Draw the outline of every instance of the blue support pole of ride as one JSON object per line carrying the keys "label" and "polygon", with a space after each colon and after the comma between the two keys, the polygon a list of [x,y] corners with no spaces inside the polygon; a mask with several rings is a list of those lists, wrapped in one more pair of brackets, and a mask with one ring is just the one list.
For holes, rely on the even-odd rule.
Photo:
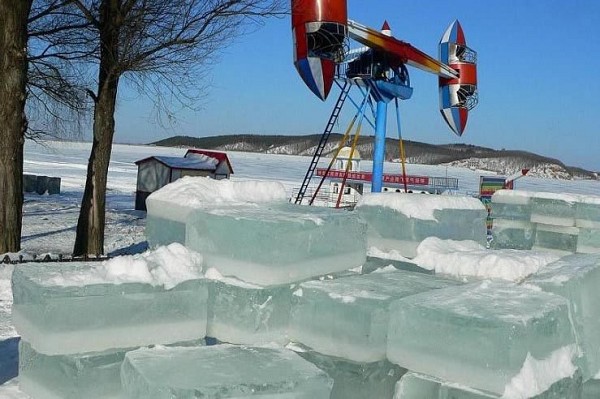
{"label": "blue support pole of ride", "polygon": [[372,185],[371,192],[382,192],[383,176],[383,169],[385,154],[385,143],[387,119],[387,102],[380,99],[377,103],[376,122],[375,137],[373,158],[372,181]]}

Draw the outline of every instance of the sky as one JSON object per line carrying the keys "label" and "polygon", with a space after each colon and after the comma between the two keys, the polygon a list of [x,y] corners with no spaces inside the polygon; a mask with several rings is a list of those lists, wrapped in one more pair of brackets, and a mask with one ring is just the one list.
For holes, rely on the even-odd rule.
{"label": "sky", "polygon": [[[478,52],[479,105],[470,113],[467,128],[462,137],[455,136],[446,125],[439,112],[437,77],[416,69],[409,68],[414,95],[400,105],[403,138],[435,144],[458,143],[478,145],[499,149],[524,150],[559,159],[569,165],[600,171],[600,126],[597,116],[600,111],[600,2],[593,0],[516,0],[456,1],[348,0],[349,18],[374,28],[380,28],[384,20],[388,21],[396,38],[403,40],[436,57],[439,38],[454,18],[461,22],[469,46]],[[151,101],[124,88],[119,93],[116,140],[120,142],[146,143],[177,135],[201,137],[228,134],[315,134],[323,131],[338,93],[334,90],[326,102],[321,102],[304,85],[293,66],[290,18],[268,20],[259,28],[238,38],[234,43],[222,49],[220,58],[210,69],[208,81],[208,90],[202,102],[194,105],[195,110],[180,110],[171,124],[157,124]],[[343,132],[355,111],[347,105],[336,130]],[[388,137],[398,137],[394,113],[389,112]],[[372,135],[371,128],[363,130],[363,134]]]}

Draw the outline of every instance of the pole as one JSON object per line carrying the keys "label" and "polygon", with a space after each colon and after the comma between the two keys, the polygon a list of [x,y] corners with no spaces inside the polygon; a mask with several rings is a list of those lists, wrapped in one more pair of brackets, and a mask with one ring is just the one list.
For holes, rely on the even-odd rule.
{"label": "pole", "polygon": [[371,192],[382,192],[383,176],[383,169],[385,154],[385,143],[387,119],[387,102],[381,100],[377,102],[376,121],[375,137],[373,159],[372,187]]}
{"label": "pole", "polygon": [[404,186],[404,190],[406,194],[408,191],[407,186],[406,163],[405,153],[401,131],[401,123],[400,116],[398,99],[395,97],[396,113],[397,125],[398,129],[400,152],[401,161],[403,178]]}

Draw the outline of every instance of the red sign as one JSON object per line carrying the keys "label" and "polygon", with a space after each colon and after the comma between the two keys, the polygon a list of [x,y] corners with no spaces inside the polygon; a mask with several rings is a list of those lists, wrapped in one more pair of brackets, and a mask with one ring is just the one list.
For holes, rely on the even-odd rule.
{"label": "red sign", "polygon": [[[349,171],[347,174],[347,180],[372,182],[372,172],[355,172]],[[429,186],[429,177],[425,176],[406,176],[406,184],[411,185]],[[397,174],[383,174],[383,182],[391,184],[404,184],[404,176]],[[328,178],[339,179],[343,179],[346,171],[330,170],[327,176]],[[326,172],[326,169],[317,169],[317,176],[324,177]]]}

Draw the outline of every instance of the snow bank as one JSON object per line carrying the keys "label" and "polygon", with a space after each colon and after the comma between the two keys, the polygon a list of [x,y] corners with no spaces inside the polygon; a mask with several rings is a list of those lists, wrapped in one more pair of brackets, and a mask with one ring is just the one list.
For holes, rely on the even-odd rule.
{"label": "snow bank", "polygon": [[391,209],[401,213],[407,217],[424,220],[435,220],[434,213],[435,210],[449,209],[474,210],[480,210],[485,209],[482,203],[477,198],[458,196],[446,196],[419,194],[378,193],[377,193],[370,193],[362,196],[356,207],[369,206],[378,206]]}
{"label": "snow bank", "polygon": [[160,247],[155,250],[132,256],[121,256],[101,263],[92,267],[87,272],[67,273],[48,279],[44,284],[66,286],[81,286],[95,284],[147,283],[156,286],[164,286],[165,289],[169,289],[184,281],[202,278],[202,265],[203,259],[201,255],[189,250],[181,244],[173,243],[168,246]]}
{"label": "snow bank", "polygon": [[576,367],[572,364],[572,359],[576,352],[575,344],[559,349],[551,353],[548,358],[540,360],[533,358],[529,352],[527,356],[522,368],[518,374],[512,378],[511,382],[506,386],[502,398],[511,399],[524,399],[531,398],[542,393],[547,390],[555,383],[563,379],[572,377],[576,371]]}
{"label": "snow bank", "polygon": [[417,247],[417,256],[411,261],[424,269],[435,270],[436,273],[452,275],[458,277],[472,277],[498,279],[513,281],[519,281],[531,274],[536,272],[546,265],[559,259],[558,254],[547,252],[504,249],[505,250],[489,250],[474,241],[443,240],[436,237],[428,237]]}

